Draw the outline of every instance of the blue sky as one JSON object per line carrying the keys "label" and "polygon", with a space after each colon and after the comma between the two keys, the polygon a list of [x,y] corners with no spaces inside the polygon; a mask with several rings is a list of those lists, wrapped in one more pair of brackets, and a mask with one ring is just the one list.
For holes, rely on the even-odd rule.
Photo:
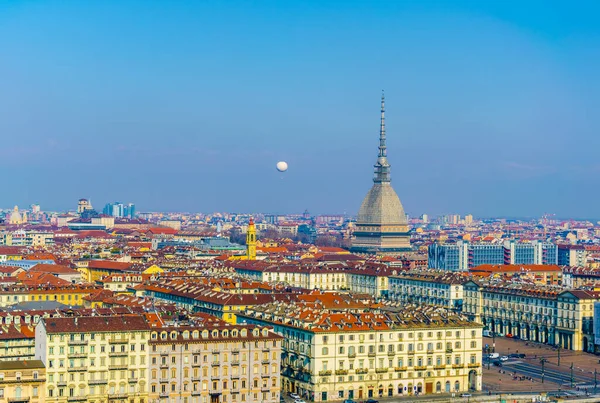
{"label": "blue sky", "polygon": [[[96,205],[115,200],[137,203],[139,210],[274,212],[355,213],[370,185],[377,149],[379,95],[382,88],[386,90],[388,142],[393,184],[409,214],[472,213],[478,216],[538,216],[546,212],[565,217],[598,217],[600,126],[600,28],[596,20],[600,2],[508,1],[129,1],[23,1],[0,2],[0,170],[4,173],[0,206],[41,204],[43,209],[73,209],[79,197],[90,197]],[[277,160],[288,160],[290,171],[281,175],[274,170]]]}

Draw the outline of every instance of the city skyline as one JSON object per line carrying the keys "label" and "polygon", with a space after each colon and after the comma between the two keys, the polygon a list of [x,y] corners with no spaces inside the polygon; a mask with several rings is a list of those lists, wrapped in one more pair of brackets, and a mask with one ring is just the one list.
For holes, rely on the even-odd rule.
{"label": "city skyline", "polygon": [[[598,6],[591,4],[576,10],[533,2],[518,10],[511,2],[479,4],[463,1],[425,7],[408,3],[399,4],[350,2],[341,10],[333,2],[248,5],[180,5],[157,3],[151,6],[133,1],[79,5],[54,2],[32,3],[12,1],[1,5],[0,42],[7,58],[0,71],[6,85],[0,97],[0,107],[6,112],[0,128],[4,135],[2,170],[12,172],[19,166],[18,175],[7,175],[1,206],[38,204],[50,210],[68,209],[77,198],[134,200],[141,210],[221,211],[336,212],[355,215],[370,183],[377,131],[379,90],[386,89],[388,145],[395,172],[393,185],[410,216],[456,212],[478,216],[539,216],[549,211],[563,217],[600,217],[592,201],[596,195],[598,166],[595,160],[599,122],[593,111],[598,102],[598,28],[591,17]],[[274,169],[280,159],[290,163],[284,175]],[[71,186],[57,187],[52,178],[67,178]]]}

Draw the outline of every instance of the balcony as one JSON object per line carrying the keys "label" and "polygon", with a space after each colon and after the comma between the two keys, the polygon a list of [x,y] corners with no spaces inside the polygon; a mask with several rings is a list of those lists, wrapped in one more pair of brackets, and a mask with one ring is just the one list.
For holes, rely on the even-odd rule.
{"label": "balcony", "polygon": [[366,368],[359,368],[355,370],[355,373],[358,374],[366,374],[370,371]]}
{"label": "balcony", "polygon": [[67,401],[70,402],[74,402],[85,401],[87,400],[87,396],[69,396],[68,398],[67,396]]}
{"label": "balcony", "polygon": [[459,369],[464,368],[464,364],[453,364],[452,367],[454,369]]}
{"label": "balcony", "polygon": [[87,358],[88,354],[86,353],[70,353],[66,356],[69,358]]}
{"label": "balcony", "polygon": [[220,354],[221,352],[221,350],[219,349],[212,349],[212,354]]}
{"label": "balcony", "polygon": [[211,364],[211,366],[216,367],[216,366],[220,366],[221,365],[220,362],[214,362],[214,360]]}
{"label": "balcony", "polygon": [[319,371],[318,375],[321,376],[328,376],[332,374],[332,371],[330,370],[321,370],[323,371]]}
{"label": "balcony", "polygon": [[162,383],[168,383],[169,381],[169,379],[167,378],[159,378],[159,382]]}
{"label": "balcony", "polygon": [[427,354],[433,354],[434,352],[434,350],[432,349],[428,349],[427,352]]}
{"label": "balcony", "polygon": [[199,396],[201,395],[201,391],[197,390],[191,392],[192,396]]}
{"label": "balcony", "polygon": [[192,378],[192,382],[199,382],[201,381],[201,377],[192,377],[191,380]]}
{"label": "balcony", "polygon": [[415,353],[415,351],[413,350],[411,350],[406,353],[409,355],[414,355]]}
{"label": "balcony", "polygon": [[434,368],[436,370],[442,370],[446,369],[446,365],[435,365]]}
{"label": "balcony", "polygon": [[110,365],[109,366],[109,370],[126,370],[128,369],[128,365],[126,364],[112,364]]}
{"label": "balcony", "polygon": [[262,386],[264,387],[261,387],[261,392],[270,392],[271,388],[270,390],[270,387],[266,386]]}
{"label": "balcony", "polygon": [[453,349],[451,348],[447,348],[446,351],[446,353],[453,353]]}
{"label": "balcony", "polygon": [[481,366],[481,364],[479,363],[469,363],[468,366],[468,368],[476,368]]}
{"label": "balcony", "polygon": [[270,352],[270,348],[266,347],[263,347],[262,350],[262,352],[266,352],[266,353]]}
{"label": "balcony", "polygon": [[57,386],[59,387],[63,387],[67,386],[67,382],[65,381],[59,381],[58,383],[57,381]]}
{"label": "balcony", "polygon": [[127,399],[129,395],[126,393],[121,393],[117,394],[109,394],[108,397],[109,400],[123,400]]}
{"label": "balcony", "polygon": [[415,366],[414,369],[418,371],[423,371],[427,369],[427,366]]}
{"label": "balcony", "polygon": [[68,342],[67,342],[69,346],[76,346],[87,345],[88,343],[88,341],[86,340],[68,340]]}
{"label": "balcony", "polygon": [[162,364],[161,365],[160,363],[159,368],[164,369],[168,369],[169,367],[169,365],[165,363]]}
{"label": "balcony", "polygon": [[346,375],[348,374],[348,370],[344,369],[339,369],[335,371],[335,374],[338,375]]}
{"label": "balcony", "polygon": [[395,356],[396,354],[396,352],[394,351],[388,351],[387,354],[389,356]]}
{"label": "balcony", "polygon": [[350,358],[354,358],[356,357],[356,353],[349,353],[348,356]]}
{"label": "balcony", "polygon": [[[94,380],[89,380],[88,383],[90,385],[96,385],[107,384],[108,382],[108,380],[106,379],[92,379]],[[65,381],[65,385],[66,387],[66,383]],[[57,386],[61,386],[60,384]]]}
{"label": "balcony", "polygon": [[[20,402],[26,403],[30,401],[30,397],[22,397],[18,398],[14,397],[16,398],[9,398],[7,399],[9,403],[22,403]],[[85,401],[85,396],[84,399]]]}
{"label": "balcony", "polygon": [[169,397],[169,393],[167,392],[160,392],[159,395],[160,398],[167,398]]}
{"label": "balcony", "polygon": [[129,378],[128,381],[128,383],[132,384],[133,383],[137,383],[139,379],[137,378]]}
{"label": "balcony", "polygon": [[238,360],[232,360],[231,363],[232,366],[238,366],[240,365],[240,361]]}
{"label": "balcony", "polygon": [[240,349],[238,348],[235,348],[231,349],[231,352],[234,354],[238,354],[240,351]]}
{"label": "balcony", "polygon": [[376,355],[376,353],[374,352],[369,352],[368,355],[370,357],[375,357]]}
{"label": "balcony", "polygon": [[108,353],[113,357],[126,357],[128,356],[128,352],[124,351],[126,352],[114,352]]}
{"label": "balcony", "polygon": [[394,368],[395,372],[398,372],[407,371],[407,367],[405,366],[401,366],[403,367],[396,367]]}
{"label": "balcony", "polygon": [[67,370],[70,372],[84,372],[88,371],[89,368],[86,366],[77,366],[73,367],[69,367]]}
{"label": "balcony", "polygon": [[126,344],[130,341],[128,339],[118,338],[111,338],[108,340],[109,344]]}
{"label": "balcony", "polygon": [[387,373],[389,369],[387,368],[376,368],[375,371],[377,373]]}

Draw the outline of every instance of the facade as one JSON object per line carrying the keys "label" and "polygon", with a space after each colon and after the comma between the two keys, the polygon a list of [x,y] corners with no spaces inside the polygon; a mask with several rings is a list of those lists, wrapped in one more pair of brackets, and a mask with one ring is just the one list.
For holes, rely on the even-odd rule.
{"label": "facade", "polygon": [[273,333],[267,327],[247,326],[234,326],[223,324],[213,326],[181,325],[174,327],[162,327],[151,332],[149,343],[149,360],[150,386],[148,398],[152,402],[183,403],[187,402],[210,403],[259,403],[280,403],[280,370],[282,337]]}
{"label": "facade", "polygon": [[20,361],[0,361],[0,401],[12,403],[45,403],[45,383],[46,379],[45,374],[46,370],[44,364],[38,360],[24,360]]}
{"label": "facade", "polygon": [[575,290],[565,290],[559,287],[536,285],[523,285],[511,283],[481,284],[470,280],[464,286],[465,297],[463,311],[471,320],[481,322],[489,330],[500,336],[511,335],[527,340],[553,345],[558,345],[565,349],[594,352],[593,304],[600,299],[600,293],[591,291]]}
{"label": "facade", "polygon": [[357,220],[353,236],[351,250],[360,253],[380,254],[401,252],[411,250],[409,230],[407,218],[399,198],[391,185],[390,165],[387,159],[385,124],[385,101],[382,94],[381,111],[380,139],[378,158],[375,165],[374,184],[364,199],[358,213]]}
{"label": "facade", "polygon": [[47,370],[47,385],[46,402],[143,403],[147,401],[148,370],[148,353],[147,349],[150,327],[143,316],[133,315],[127,316],[60,317],[41,319],[36,328],[36,358],[43,362]]}
{"label": "facade", "polygon": [[282,373],[284,391],[297,393],[304,398],[316,401],[323,401],[347,399],[362,399],[387,396],[392,397],[413,395],[481,390],[481,325],[468,321],[460,316],[446,313],[441,309],[407,306],[400,310],[393,311],[325,310],[317,305],[302,305],[270,304],[254,307],[239,316],[241,320],[254,324],[274,326],[275,331],[285,337],[283,348]]}

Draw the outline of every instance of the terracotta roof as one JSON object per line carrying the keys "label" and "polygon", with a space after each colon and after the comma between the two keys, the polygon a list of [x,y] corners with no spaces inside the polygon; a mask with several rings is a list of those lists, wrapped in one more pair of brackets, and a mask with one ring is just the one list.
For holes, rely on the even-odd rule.
{"label": "terracotta roof", "polygon": [[105,316],[83,317],[44,318],[43,322],[46,329],[47,333],[64,333],[101,332],[109,332],[138,331],[149,330],[150,328],[143,316],[134,316],[124,315],[122,316]]}

